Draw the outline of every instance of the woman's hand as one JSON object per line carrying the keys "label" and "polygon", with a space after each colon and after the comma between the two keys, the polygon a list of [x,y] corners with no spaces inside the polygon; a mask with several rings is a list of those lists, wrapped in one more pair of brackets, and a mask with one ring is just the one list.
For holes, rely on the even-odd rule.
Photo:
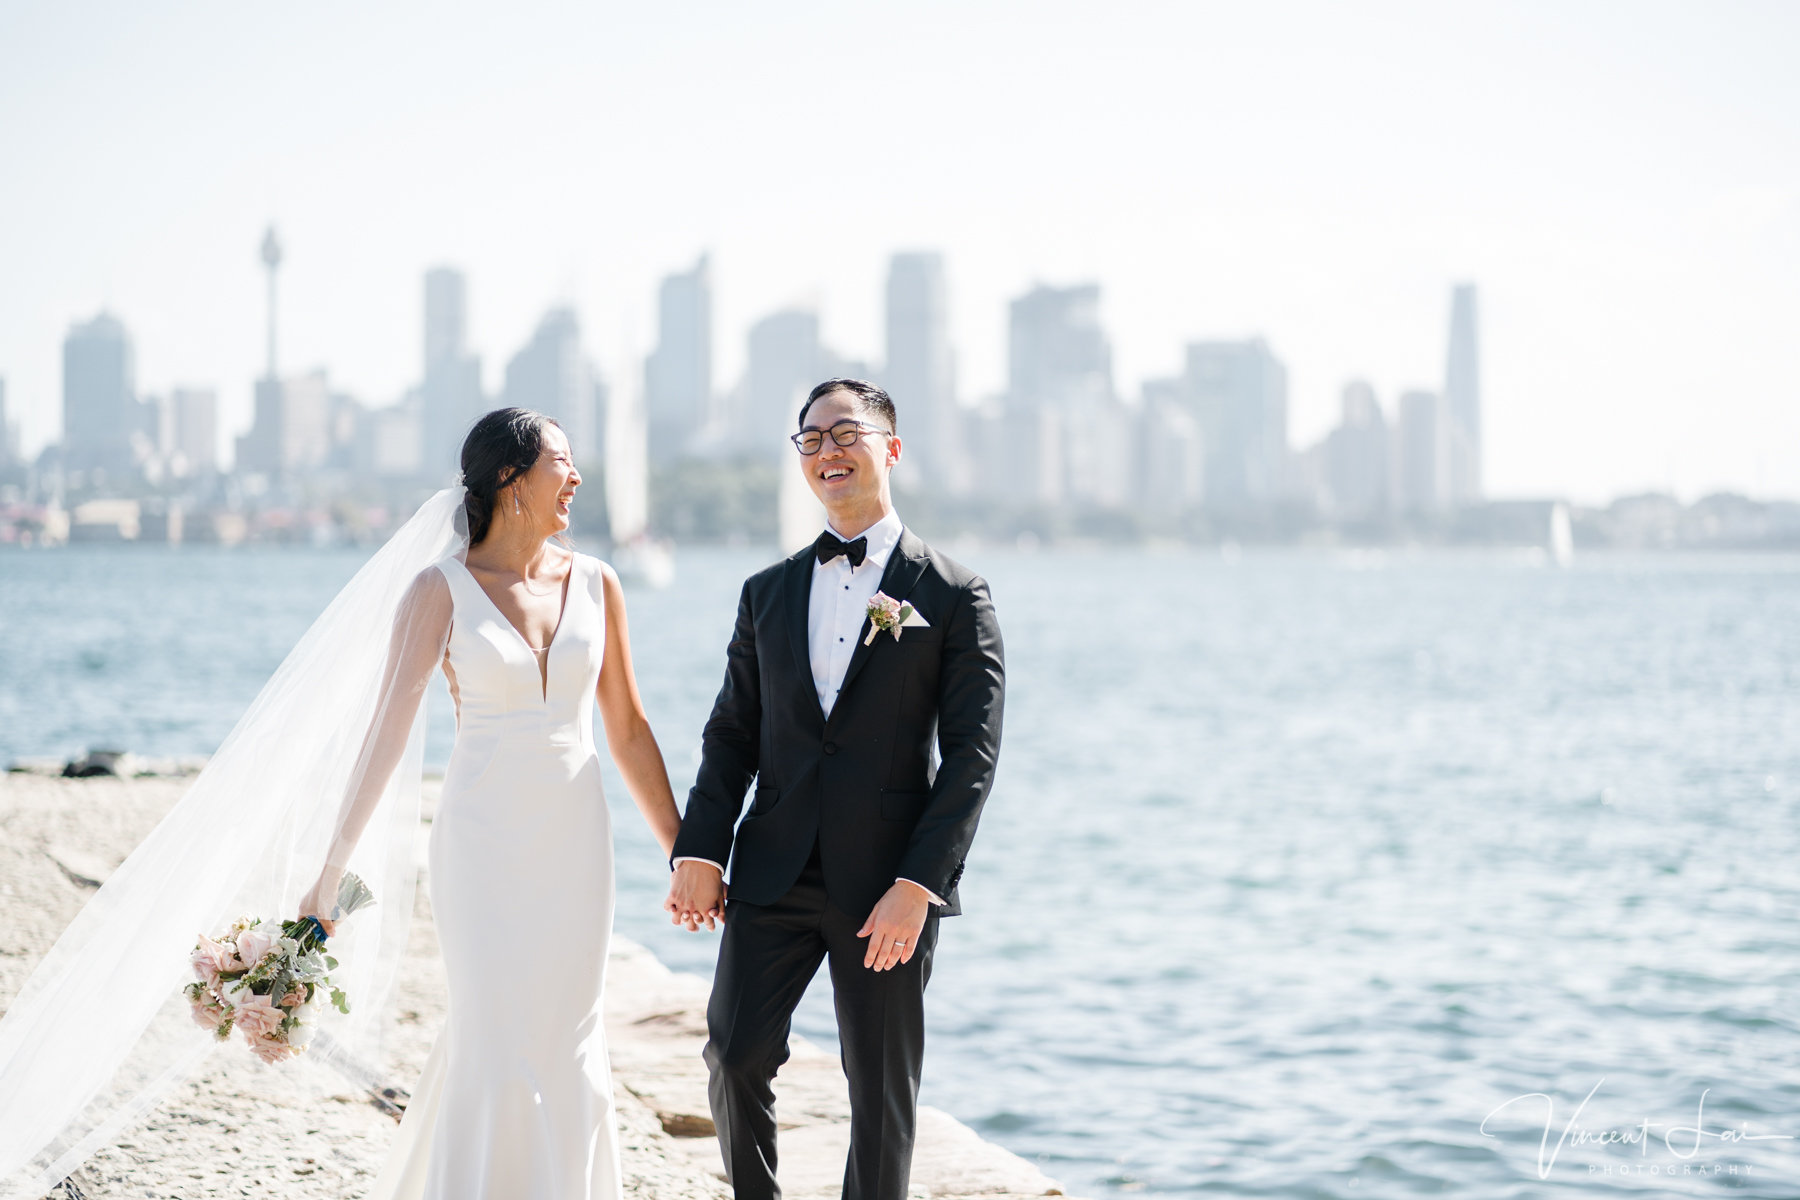
{"label": "woman's hand", "polygon": [[335,921],[327,919],[324,913],[335,910],[338,889],[342,876],[342,870],[326,867],[319,879],[302,899],[299,908],[298,917],[302,919],[311,916],[317,920],[327,937],[335,934]]}
{"label": "woman's hand", "polygon": [[711,864],[688,859],[677,864],[671,876],[671,889],[662,907],[671,914],[671,924],[684,925],[691,932],[698,931],[702,922],[708,930],[715,929],[715,921],[724,921],[725,889],[719,869]]}

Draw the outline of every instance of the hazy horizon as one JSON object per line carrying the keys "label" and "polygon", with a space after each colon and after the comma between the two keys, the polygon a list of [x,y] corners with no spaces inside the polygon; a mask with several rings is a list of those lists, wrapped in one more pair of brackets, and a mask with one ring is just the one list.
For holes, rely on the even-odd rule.
{"label": "hazy horizon", "polygon": [[0,14],[0,142],[10,150],[0,242],[0,372],[31,453],[58,435],[61,343],[70,323],[109,308],[133,333],[140,391],[216,386],[226,433],[243,430],[263,356],[263,284],[255,247],[272,221],[286,244],[281,313],[283,370],[320,367],[368,405],[391,404],[419,375],[422,272],[447,263],[469,275],[472,341],[491,387],[548,305],[573,302],[606,377],[635,376],[653,340],[657,280],[713,253],[719,386],[737,381],[747,325],[784,304],[816,306],[834,350],[880,364],[882,279],[893,250],[933,248],[947,256],[960,395],[978,399],[1004,388],[1006,302],[1035,283],[1099,282],[1120,392],[1176,369],[1187,340],[1262,335],[1291,370],[1291,440],[1303,448],[1334,425],[1343,382],[1368,378],[1390,414],[1399,390],[1441,385],[1451,284],[1480,284],[1488,492],[1600,499],[1642,489],[1800,496],[1800,75],[1790,69],[1800,10],[1781,6],[1276,6],[933,4],[884,11],[796,3],[751,11],[710,2],[675,10],[315,6],[303,15],[212,6],[153,11],[99,2]]}

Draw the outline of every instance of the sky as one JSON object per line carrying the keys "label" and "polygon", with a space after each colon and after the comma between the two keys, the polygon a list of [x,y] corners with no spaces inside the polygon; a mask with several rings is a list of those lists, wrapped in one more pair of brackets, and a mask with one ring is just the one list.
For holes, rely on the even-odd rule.
{"label": "sky", "polygon": [[416,3],[12,2],[0,5],[0,376],[31,451],[60,435],[61,340],[72,322],[112,310],[134,336],[140,392],[215,386],[227,434],[245,429],[264,354],[264,285],[256,248],[272,222],[287,250],[280,280],[281,369],[327,368],[335,384],[374,407],[395,402],[420,374],[423,271],[452,264],[469,276],[471,331],[491,388],[548,306],[574,304],[603,375],[635,379],[653,342],[657,280],[713,254],[719,384],[736,381],[748,324],[781,306],[815,307],[834,350],[879,365],[882,285],[890,253],[932,248],[946,255],[961,397],[972,402],[1005,389],[1006,303],[1033,285],[1099,282],[1120,393],[1178,370],[1188,340],[1262,336],[1290,369],[1292,442],[1306,447],[1334,425],[1344,382],[1366,378],[1391,414],[1400,390],[1441,387],[1451,285],[1479,285],[1489,492],[1595,501],[1646,489],[1800,497],[1800,4],[929,2]]}

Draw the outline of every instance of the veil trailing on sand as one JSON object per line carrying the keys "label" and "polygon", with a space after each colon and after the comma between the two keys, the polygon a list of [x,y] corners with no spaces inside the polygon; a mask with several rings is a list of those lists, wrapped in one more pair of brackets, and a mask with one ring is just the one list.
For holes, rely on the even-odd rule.
{"label": "veil trailing on sand", "polygon": [[329,945],[339,964],[332,977],[352,997],[350,1016],[328,1015],[307,1054],[362,1078],[371,1078],[384,1010],[395,982],[412,912],[424,731],[423,685],[442,656],[448,624],[447,592],[422,571],[468,544],[463,488],[437,492],[355,575],[289,654],[182,799],[91,899],[45,957],[0,1022],[0,1200],[40,1197],[194,1071],[218,1043],[191,1019],[181,987],[193,978],[188,957],[200,932],[212,935],[241,913],[277,920],[291,917],[323,871],[353,870],[374,890],[378,906],[340,925]]}

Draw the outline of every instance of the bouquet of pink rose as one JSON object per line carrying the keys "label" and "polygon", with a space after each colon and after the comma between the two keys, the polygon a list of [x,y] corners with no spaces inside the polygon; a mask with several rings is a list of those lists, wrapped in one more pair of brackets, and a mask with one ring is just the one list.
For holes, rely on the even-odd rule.
{"label": "bouquet of pink rose", "polygon": [[[185,988],[195,1021],[224,1042],[235,1029],[243,1033],[251,1050],[266,1063],[278,1062],[302,1053],[311,1041],[318,1013],[328,994],[331,1005],[347,1015],[350,1001],[327,974],[338,966],[337,960],[324,953],[326,934],[313,917],[283,922],[272,930],[260,918],[240,916],[217,940],[201,934],[191,960],[198,980]],[[345,874],[340,885],[335,916],[341,919],[376,902],[372,893],[355,874]]]}

